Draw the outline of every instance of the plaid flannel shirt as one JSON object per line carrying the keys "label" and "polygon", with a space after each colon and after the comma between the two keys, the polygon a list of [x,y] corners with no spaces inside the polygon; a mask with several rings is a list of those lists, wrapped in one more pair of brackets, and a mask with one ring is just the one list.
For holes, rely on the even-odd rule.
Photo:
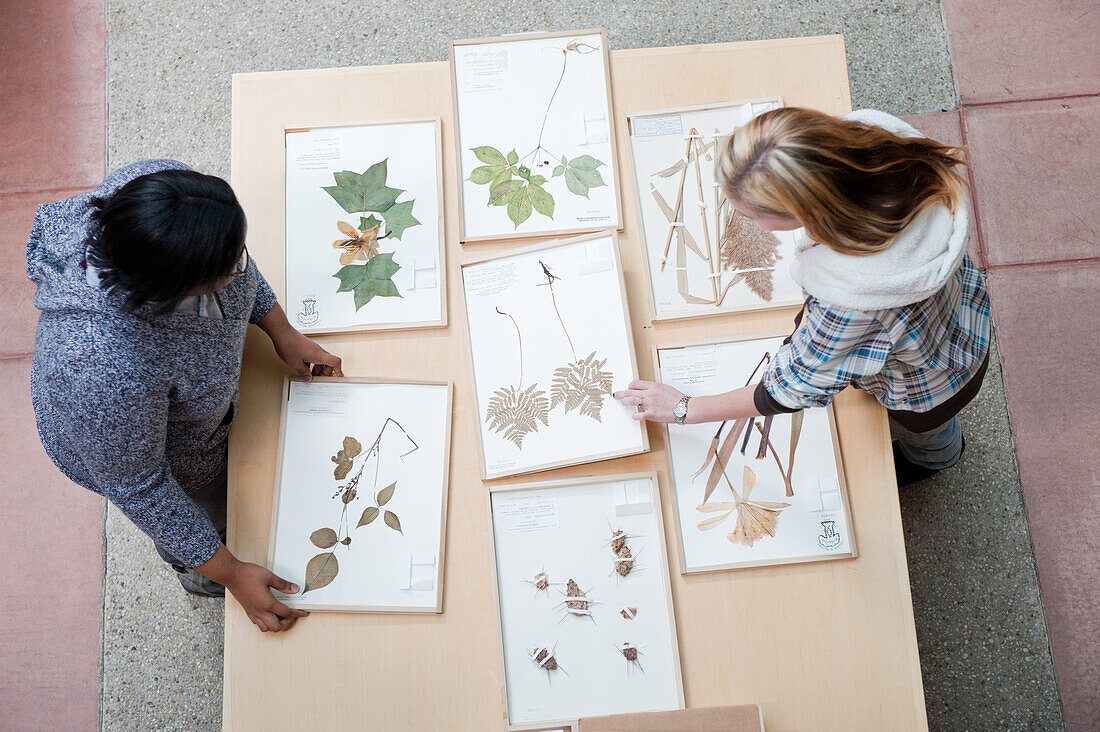
{"label": "plaid flannel shirt", "polygon": [[872,394],[888,409],[909,412],[927,412],[957,394],[983,365],[990,342],[990,302],[982,277],[967,254],[956,272],[935,295],[919,302],[896,308],[869,312],[832,306],[808,295],[803,320],[786,345],[780,348],[763,375],[756,402],[764,414],[791,411],[810,406],[824,406],[850,383]]}

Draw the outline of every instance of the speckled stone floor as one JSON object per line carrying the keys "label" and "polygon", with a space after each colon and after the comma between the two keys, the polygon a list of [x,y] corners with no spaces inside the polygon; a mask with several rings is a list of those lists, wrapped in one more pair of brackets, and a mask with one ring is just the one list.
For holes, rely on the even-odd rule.
{"label": "speckled stone floor", "polygon": [[[447,56],[447,40],[529,30],[605,26],[614,49],[838,33],[846,38],[853,107],[876,107],[901,115],[956,109],[957,102],[939,1],[774,3],[756,0],[731,4],[685,0],[640,3],[572,0],[555,4],[496,2],[313,3],[281,8],[268,3],[172,2],[165,0],[131,3],[108,0],[107,134],[109,170],[146,157],[174,157],[212,174],[229,174],[230,77],[233,72],[441,60]],[[929,719],[933,729],[1061,729],[1060,711],[999,368],[992,367],[980,397],[964,416],[971,439],[962,465],[904,491],[902,503]],[[102,719],[104,729],[204,729],[220,727],[222,634],[220,601],[187,598],[144,537],[111,509],[107,522]]]}

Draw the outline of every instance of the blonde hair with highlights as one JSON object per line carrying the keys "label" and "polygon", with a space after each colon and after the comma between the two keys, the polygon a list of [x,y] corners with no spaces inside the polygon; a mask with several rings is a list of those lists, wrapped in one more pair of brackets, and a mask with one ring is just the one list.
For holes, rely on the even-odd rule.
{"label": "blonde hair with highlights", "polygon": [[941,203],[954,212],[969,188],[954,166],[967,164],[965,148],[947,146],[928,139],[898,136],[878,127],[801,108],[781,108],[759,115],[734,132],[718,161],[718,176],[724,193],[741,206],[763,216],[797,218],[812,239],[846,255],[869,255],[887,248],[902,230],[927,209]]}

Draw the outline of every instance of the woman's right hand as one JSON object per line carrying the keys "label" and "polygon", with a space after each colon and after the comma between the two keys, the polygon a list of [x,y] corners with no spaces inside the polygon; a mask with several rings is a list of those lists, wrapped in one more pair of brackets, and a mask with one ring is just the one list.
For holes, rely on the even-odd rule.
{"label": "woman's right hand", "polygon": [[230,579],[225,584],[226,588],[241,605],[252,622],[263,632],[278,632],[290,628],[298,618],[308,616],[307,611],[290,608],[275,598],[270,589],[272,588],[287,594],[293,594],[299,592],[299,587],[279,577],[262,566],[247,562],[239,562]]}
{"label": "woman's right hand", "polygon": [[278,632],[290,628],[298,618],[308,616],[307,611],[290,608],[275,598],[271,591],[272,588],[288,594],[299,592],[298,586],[279,577],[262,566],[253,563],[240,561],[222,544],[208,561],[196,567],[199,572],[213,581],[223,584],[243,608],[251,621],[263,632]]}

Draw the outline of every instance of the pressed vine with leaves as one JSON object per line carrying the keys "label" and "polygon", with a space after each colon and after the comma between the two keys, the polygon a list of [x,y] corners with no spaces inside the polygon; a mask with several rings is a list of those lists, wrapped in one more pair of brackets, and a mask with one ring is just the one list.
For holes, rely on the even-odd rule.
{"label": "pressed vine with leaves", "polygon": [[388,158],[371,166],[362,173],[347,171],[333,173],[335,185],[321,188],[349,214],[359,215],[358,227],[349,222],[337,221],[336,228],[344,237],[333,242],[332,247],[341,251],[339,261],[342,266],[333,276],[340,281],[337,292],[352,292],[356,312],[376,297],[402,297],[392,278],[401,267],[393,260],[393,252],[380,252],[380,243],[388,239],[399,240],[407,229],[421,224],[412,214],[414,199],[397,202],[404,190],[390,187],[385,183],[388,176]]}
{"label": "pressed vine with leaves", "polygon": [[574,38],[563,47],[550,47],[561,54],[561,72],[545,109],[535,148],[521,157],[514,147],[506,154],[494,146],[480,146],[471,149],[482,165],[474,168],[467,180],[476,185],[487,185],[489,194],[487,205],[503,207],[515,228],[530,218],[534,211],[553,220],[556,199],[546,186],[560,177],[571,194],[588,199],[590,189],[607,185],[598,169],[606,164],[591,155],[583,154],[572,158],[552,152],[544,144],[544,135],[548,119],[563,82],[571,54],[582,55],[598,51],[597,47]]}
{"label": "pressed vine with leaves", "polygon": [[383,438],[391,425],[398,429],[411,448],[398,456],[402,461],[420,447],[395,419],[387,417],[375,440],[365,453],[361,442],[352,436],[344,436],[341,448],[330,459],[336,465],[332,474],[336,481],[344,481],[354,468],[356,460],[362,458],[359,467],[352,478],[339,486],[331,498],[341,502],[341,514],[335,528],[323,527],[312,532],[309,539],[318,548],[324,550],[310,559],[307,564],[302,594],[327,586],[334,580],[339,571],[339,562],[336,553],[338,545],[350,550],[352,539],[348,518],[349,507],[360,497],[362,480],[365,469],[373,460],[374,470],[370,502],[363,511],[354,529],[372,524],[380,515],[386,526],[399,533],[403,533],[399,518],[388,506],[397,488],[397,480],[378,490],[379,469]]}

